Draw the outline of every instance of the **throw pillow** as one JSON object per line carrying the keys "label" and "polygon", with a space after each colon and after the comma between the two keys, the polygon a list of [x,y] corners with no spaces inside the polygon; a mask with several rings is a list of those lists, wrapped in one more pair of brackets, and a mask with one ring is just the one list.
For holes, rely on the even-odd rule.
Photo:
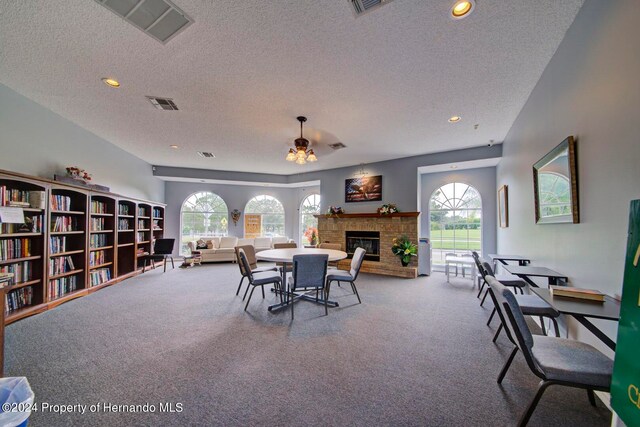
{"label": "throw pillow", "polygon": [[209,240],[206,245],[207,250],[208,249],[212,249],[214,248],[213,241]]}
{"label": "throw pillow", "polygon": [[207,245],[205,241],[202,239],[201,239],[196,242],[196,249],[207,249]]}

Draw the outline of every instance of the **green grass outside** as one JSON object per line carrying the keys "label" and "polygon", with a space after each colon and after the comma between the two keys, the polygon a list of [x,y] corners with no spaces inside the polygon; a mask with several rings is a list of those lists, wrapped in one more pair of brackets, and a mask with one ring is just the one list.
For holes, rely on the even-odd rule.
{"label": "green grass outside", "polygon": [[[469,250],[481,250],[481,230],[431,230],[431,235],[430,237],[433,249]],[[454,236],[455,238],[455,246],[454,243]]]}

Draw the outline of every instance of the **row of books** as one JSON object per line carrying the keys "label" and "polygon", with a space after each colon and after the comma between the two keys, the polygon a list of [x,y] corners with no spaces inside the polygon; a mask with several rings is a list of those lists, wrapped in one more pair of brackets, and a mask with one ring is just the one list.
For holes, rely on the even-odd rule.
{"label": "row of books", "polygon": [[55,299],[60,297],[77,289],[77,276],[74,275],[52,280],[49,281],[49,290],[48,288],[49,299]]}
{"label": "row of books", "polygon": [[162,218],[162,210],[158,208],[153,208],[153,217],[156,218]]}
{"label": "row of books", "polygon": [[130,230],[130,224],[129,219],[125,218],[121,218],[123,219],[119,219],[118,224],[118,230]]}
{"label": "row of books", "polygon": [[143,207],[139,207],[138,210],[138,216],[142,216],[145,217],[149,216],[145,208]]}
{"label": "row of books", "polygon": [[605,300],[605,294],[601,292],[596,290],[579,288],[574,287],[560,286],[549,286],[551,295],[555,296],[559,296],[593,301],[604,302]]}
{"label": "row of books", "polygon": [[100,231],[105,229],[105,218],[91,218],[90,221],[90,229],[93,231]]}
{"label": "row of books", "polygon": [[154,220],[153,223],[153,229],[156,230],[162,229],[162,225],[160,224],[160,220]]}
{"label": "row of books", "polygon": [[71,256],[64,256],[62,257],[57,257],[49,259],[49,275],[54,276],[52,275],[57,275],[72,271],[76,268],[75,267]]}
{"label": "row of books", "polygon": [[118,214],[121,215],[130,215],[132,214],[129,208],[131,207],[128,205],[119,204],[118,207]]}
{"label": "row of books", "polygon": [[108,213],[108,207],[107,203],[99,201],[96,201],[92,200],[91,203],[91,212],[94,213]]}
{"label": "row of books", "polygon": [[149,239],[145,238],[145,233],[143,232],[137,232],[137,242],[144,242],[148,240]]}
{"label": "row of books", "polygon": [[106,253],[103,249],[99,251],[94,251],[90,252],[89,259],[89,265],[92,267],[98,265],[105,264],[103,263],[107,262],[106,257]]}
{"label": "row of books", "polygon": [[105,234],[94,234],[90,236],[90,247],[93,248],[98,248],[106,246],[108,246],[108,238],[109,236]]}
{"label": "row of books", "polygon": [[32,216],[25,216],[25,223],[21,224],[9,223],[0,223],[0,234],[6,234],[19,233],[32,232],[41,233],[43,230],[43,215],[36,215]]}
{"label": "row of books", "polygon": [[147,224],[147,220],[141,219],[139,220],[138,221],[138,228],[141,229],[147,229],[150,227]]}
{"label": "row of books", "polygon": [[23,262],[1,266],[0,267],[0,273],[13,273],[14,277],[9,281],[9,285],[13,285],[23,283],[32,280],[33,270],[31,261],[23,261]]}
{"label": "row of books", "polygon": [[44,191],[32,191],[7,188],[7,186],[0,186],[0,206],[29,207],[40,209],[44,209],[45,205],[46,196]]}
{"label": "row of books", "polygon": [[26,286],[28,287],[21,288],[8,293],[5,299],[5,313],[9,314],[16,310],[17,310],[26,306],[32,305],[33,294],[33,290],[31,286]]}
{"label": "row of books", "polygon": [[76,217],[66,216],[57,216],[54,223],[52,225],[52,230],[50,231],[56,232],[77,231],[79,230],[78,226],[78,222]]}
{"label": "row of books", "polygon": [[89,274],[90,278],[90,285],[93,286],[99,285],[103,283],[107,282],[111,280],[111,274],[110,269],[106,268],[102,268],[91,271]]}
{"label": "row of books", "polygon": [[27,238],[16,238],[12,239],[4,239],[0,240],[0,261],[2,261],[19,258],[27,257],[31,256],[31,239]]}
{"label": "row of books", "polygon": [[62,253],[66,251],[66,236],[50,236],[49,241],[49,246],[50,254],[53,254]]}
{"label": "row of books", "polygon": [[71,211],[71,197],[67,196],[59,195],[51,195],[51,208],[54,210],[67,211]]}

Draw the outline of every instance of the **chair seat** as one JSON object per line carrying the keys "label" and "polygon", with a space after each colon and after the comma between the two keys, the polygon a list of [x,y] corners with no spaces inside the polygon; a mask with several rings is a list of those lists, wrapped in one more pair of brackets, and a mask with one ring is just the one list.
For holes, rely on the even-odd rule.
{"label": "chair seat", "polygon": [[272,271],[278,271],[278,269],[276,267],[272,266],[271,267],[267,266],[262,266],[264,267],[258,267],[254,269],[252,269],[252,273],[258,273]]}
{"label": "chair seat", "polygon": [[348,272],[343,270],[338,270],[338,271],[334,273],[328,274],[327,279],[329,281],[344,281],[348,282],[354,280],[352,275]]}
{"label": "chair seat", "polygon": [[277,282],[281,282],[281,276],[276,272],[264,272],[253,275],[253,284],[258,286],[264,284]]}
{"label": "chair seat", "polygon": [[536,295],[514,295],[516,299],[522,310],[523,314],[528,315],[555,317],[559,317],[559,312],[540,297]]}
{"label": "chair seat", "polygon": [[596,349],[588,344],[578,341],[560,338],[535,335],[532,350],[532,354],[537,364],[549,380],[563,381],[600,387],[606,388],[610,387],[613,367],[613,361]]}
{"label": "chair seat", "polygon": [[527,283],[523,280],[517,278],[517,276],[511,275],[495,275],[496,280],[497,280],[505,286],[522,288],[526,287]]}

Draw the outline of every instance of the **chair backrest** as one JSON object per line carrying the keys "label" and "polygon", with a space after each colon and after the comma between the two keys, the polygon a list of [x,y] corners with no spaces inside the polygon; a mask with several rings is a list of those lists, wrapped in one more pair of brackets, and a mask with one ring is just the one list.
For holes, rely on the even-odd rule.
{"label": "chair backrest", "polygon": [[252,270],[243,247],[236,247],[235,249],[238,256],[238,261],[240,268],[242,274],[249,279],[252,284],[253,280]]}
{"label": "chair backrest", "polygon": [[273,246],[274,249],[280,249],[293,248],[297,248],[297,244],[294,242],[290,242],[292,243],[274,243]]}
{"label": "chair backrest", "polygon": [[366,250],[358,246],[355,250],[351,263],[350,273],[354,280],[356,280],[362,265],[366,252]]}
{"label": "chair backrest", "polygon": [[327,269],[328,259],[328,255],[324,254],[302,254],[293,256],[293,290],[298,289],[321,289],[324,287]]}
{"label": "chair backrest", "polygon": [[341,244],[339,243],[331,243],[323,242],[325,243],[320,243],[318,246],[318,248],[322,249],[335,250],[341,250]]}
{"label": "chair backrest", "polygon": [[490,263],[485,260],[484,260],[481,262],[482,268],[483,271],[484,269],[483,278],[487,279],[486,278],[485,276],[488,276],[495,277],[492,266],[491,267]]}
{"label": "chair backrest", "polygon": [[487,281],[494,298],[494,302],[509,338],[522,352],[530,368],[534,373],[543,374],[533,358],[532,349],[534,345],[533,336],[530,331],[520,307],[515,296],[511,291],[492,276],[487,276]]}
{"label": "chair backrest", "polygon": [[245,253],[247,259],[252,270],[257,268],[257,262],[255,254],[255,248],[251,245],[243,245],[241,246],[236,246],[235,248],[236,258],[242,275],[246,276],[246,274],[243,270],[243,266],[240,261],[239,254],[239,249],[242,249]]}
{"label": "chair backrest", "polygon": [[175,240],[174,238],[163,238],[161,239],[156,239],[154,246],[154,254],[165,255],[171,255],[173,251]]}

